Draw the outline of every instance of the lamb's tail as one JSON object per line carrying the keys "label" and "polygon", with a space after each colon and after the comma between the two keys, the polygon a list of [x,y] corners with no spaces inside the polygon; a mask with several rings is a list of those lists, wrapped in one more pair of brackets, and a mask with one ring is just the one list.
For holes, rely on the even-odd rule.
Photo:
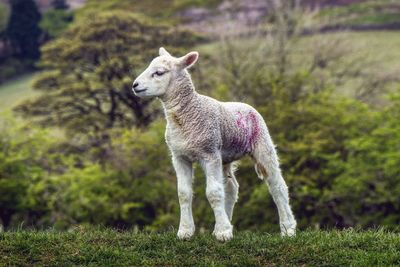
{"label": "lamb's tail", "polygon": [[270,176],[281,175],[281,171],[279,165],[279,159],[274,145],[267,131],[267,134],[263,135],[260,141],[256,143],[252,156],[253,160],[255,164],[255,169],[258,176],[262,180]]}

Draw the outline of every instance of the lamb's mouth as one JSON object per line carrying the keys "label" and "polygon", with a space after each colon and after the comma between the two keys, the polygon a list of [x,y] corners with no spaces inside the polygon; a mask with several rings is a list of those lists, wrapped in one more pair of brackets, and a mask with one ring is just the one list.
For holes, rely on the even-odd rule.
{"label": "lamb's mouth", "polygon": [[137,89],[135,90],[136,89],[132,90],[136,93],[138,93],[143,92],[147,90],[147,88],[143,89]]}

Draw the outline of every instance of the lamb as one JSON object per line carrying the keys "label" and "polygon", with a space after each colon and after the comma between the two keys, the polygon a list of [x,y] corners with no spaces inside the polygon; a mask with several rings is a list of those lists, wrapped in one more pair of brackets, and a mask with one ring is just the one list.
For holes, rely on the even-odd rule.
{"label": "lamb", "polygon": [[180,58],[173,57],[162,46],[159,50],[159,56],[154,58],[146,70],[136,78],[133,84],[133,92],[139,97],[158,97],[162,103],[167,123],[165,137],[172,156],[172,161],[177,177],[177,188],[180,207],[180,222],[177,236],[181,239],[190,239],[196,230],[192,214],[192,204],[193,192],[192,188],[193,174],[192,163],[198,162],[206,174],[206,195],[215,215],[215,227],[213,233],[218,241],[229,241],[233,236],[231,223],[234,206],[238,199],[239,186],[234,174],[235,168],[235,161],[246,155],[250,155],[254,162],[256,173],[260,179],[265,179],[278,210],[281,232],[282,236],[294,236],[296,229],[296,222],[289,205],[288,189],[282,176],[275,147],[270,136],[265,122],[260,114],[251,106],[243,103],[235,102],[220,102],[214,99],[196,92],[189,73],[188,69],[195,64],[199,56],[198,52],[191,52]]}

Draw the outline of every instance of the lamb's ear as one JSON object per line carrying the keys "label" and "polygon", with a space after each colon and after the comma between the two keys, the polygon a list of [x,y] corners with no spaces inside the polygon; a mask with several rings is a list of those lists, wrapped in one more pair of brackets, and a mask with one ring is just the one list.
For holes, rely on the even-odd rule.
{"label": "lamb's ear", "polygon": [[178,63],[181,67],[182,68],[189,68],[195,64],[198,59],[199,55],[199,53],[195,51],[191,52],[190,52],[186,55],[178,59]]}
{"label": "lamb's ear", "polygon": [[166,55],[171,56],[167,50],[163,47],[160,47],[159,50],[159,56],[163,56]]}

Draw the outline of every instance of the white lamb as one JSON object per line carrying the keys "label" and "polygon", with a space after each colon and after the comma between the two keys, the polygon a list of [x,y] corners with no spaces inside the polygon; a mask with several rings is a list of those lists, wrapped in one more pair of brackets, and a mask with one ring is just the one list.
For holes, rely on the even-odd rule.
{"label": "white lamb", "polygon": [[165,137],[172,155],[172,160],[177,176],[177,188],[181,212],[179,228],[177,235],[181,239],[188,239],[192,237],[195,231],[195,227],[192,214],[192,204],[193,192],[192,188],[193,174],[192,163],[199,162],[203,169],[207,178],[206,194],[215,216],[215,227],[213,233],[218,240],[223,241],[229,240],[233,237],[231,221],[234,205],[238,198],[238,192],[239,186],[234,175],[234,162],[245,155],[250,155],[254,161],[256,173],[260,179],[266,178],[269,190],[278,209],[280,221],[281,234],[291,236],[295,234],[296,222],[289,205],[288,190],[280,170],[277,153],[262,116],[252,107],[244,103],[232,102],[220,102],[212,98],[197,93],[187,70],[197,61],[199,54],[195,52],[191,52],[181,58],[172,57],[164,48],[159,48],[159,56],[155,58],[144,72],[138,76],[133,85],[133,91],[139,97],[157,97],[161,100],[167,122]]}

